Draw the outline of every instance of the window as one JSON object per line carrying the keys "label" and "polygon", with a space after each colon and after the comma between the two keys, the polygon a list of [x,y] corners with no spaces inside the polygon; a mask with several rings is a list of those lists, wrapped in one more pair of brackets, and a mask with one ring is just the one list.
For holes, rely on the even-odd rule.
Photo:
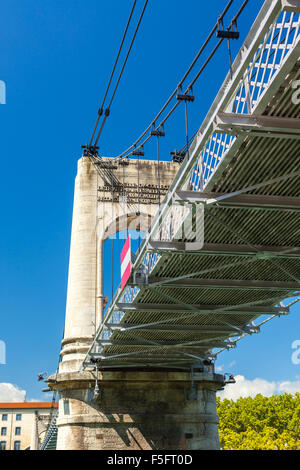
{"label": "window", "polygon": [[20,450],[21,448],[21,441],[14,441],[14,450]]}
{"label": "window", "polygon": [[4,441],[0,441],[0,450],[6,450],[6,442]]}
{"label": "window", "polygon": [[16,421],[21,421],[22,419],[22,415],[23,414],[19,413],[17,414],[16,415]]}
{"label": "window", "polygon": [[21,427],[16,427],[15,430],[15,435],[21,435]]}
{"label": "window", "polygon": [[2,427],[1,430],[1,436],[6,436],[7,434],[7,428],[6,427]]}
{"label": "window", "polygon": [[2,421],[7,421],[8,419],[8,414],[2,414]]}
{"label": "window", "polygon": [[64,407],[64,414],[66,415],[70,415],[70,410],[69,399],[68,401],[67,399],[63,401]]}

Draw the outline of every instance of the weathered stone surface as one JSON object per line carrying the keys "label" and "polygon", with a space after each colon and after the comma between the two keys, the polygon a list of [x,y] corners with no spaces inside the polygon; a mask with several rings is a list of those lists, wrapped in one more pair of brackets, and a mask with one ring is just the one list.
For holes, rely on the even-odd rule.
{"label": "weathered stone surface", "polygon": [[[96,328],[101,321],[103,306],[103,242],[117,230],[139,228],[147,230],[157,209],[158,197],[158,167],[155,161],[131,161],[128,166],[115,168],[113,186],[109,186],[99,175],[89,158],[83,157],[78,163],[78,173],[76,178],[70,258],[65,331],[58,374],[49,379],[49,388],[58,389],[60,396],[58,426],[58,449],[97,449],[101,450],[146,449],[219,449],[218,420],[216,413],[216,392],[223,384],[223,377],[212,373],[195,374],[194,380],[197,391],[197,400],[189,402],[187,392],[191,385],[190,373],[164,372],[116,371],[99,373],[99,383],[101,390],[101,400],[96,403],[91,401],[95,382],[95,372],[78,371],[90,345]],[[167,191],[177,172],[178,165],[162,161],[160,168],[160,176],[162,195]],[[137,190],[144,192],[140,204],[136,203]],[[123,182],[128,196],[128,201],[120,200],[123,195]],[[107,164],[115,165],[115,160],[103,159]],[[138,220],[141,227],[131,225]],[[138,178],[138,164],[141,172]]]}
{"label": "weathered stone surface", "polygon": [[[117,231],[122,230],[140,228],[144,231],[148,230],[151,223],[151,219],[157,211],[157,198],[158,186],[157,181],[158,169],[157,162],[131,160],[129,164],[125,166],[119,165],[116,170],[112,170],[114,177],[112,186],[99,175],[92,161],[87,157],[83,157],[78,162],[78,170],[75,185],[72,230],[69,269],[65,330],[61,354],[63,359],[60,365],[60,372],[78,371],[92,340],[95,330],[102,320],[103,302],[103,242]],[[160,185],[162,194],[166,193],[178,170],[178,165],[170,162],[160,162]],[[103,161],[105,165],[115,166],[117,161],[105,157]],[[139,191],[141,198],[141,204],[134,203],[133,194],[136,199]],[[128,196],[128,202],[124,198],[124,185]],[[138,182],[141,187],[138,191]]]}
{"label": "weathered stone surface", "polygon": [[[92,449],[105,450],[126,449],[130,450],[141,449],[219,449],[218,428],[218,419],[216,413],[216,392],[223,384],[223,376],[211,373],[196,373],[194,379],[197,392],[197,401],[188,401],[187,392],[191,386],[190,374],[179,372],[131,372],[100,372],[98,378],[101,391],[101,399],[96,404],[91,400],[94,384],[94,373],[74,373],[60,374],[56,377],[50,378],[49,385],[60,391],[58,445],[58,449]],[[64,414],[66,399],[70,414]]]}

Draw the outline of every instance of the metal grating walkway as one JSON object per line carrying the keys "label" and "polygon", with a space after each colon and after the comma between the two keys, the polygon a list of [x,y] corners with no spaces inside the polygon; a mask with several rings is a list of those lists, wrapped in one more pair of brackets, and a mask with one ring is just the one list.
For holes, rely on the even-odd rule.
{"label": "metal grating walkway", "polygon": [[[300,0],[267,0],[264,5],[233,65],[233,78],[228,75],[193,143],[191,148],[168,193],[135,262],[132,276],[123,290],[119,288],[83,364],[83,368],[94,367],[96,361],[100,368],[148,367],[189,368],[194,361],[213,360],[221,350],[236,347],[236,341],[248,334],[258,333],[263,324],[276,316],[288,314],[291,303],[300,293],[300,106],[295,100],[295,84],[300,78]],[[175,237],[185,220],[174,202],[181,207],[203,207],[204,243],[202,248],[194,251],[187,242],[196,241],[191,237]],[[263,321],[256,322],[263,315]]]}

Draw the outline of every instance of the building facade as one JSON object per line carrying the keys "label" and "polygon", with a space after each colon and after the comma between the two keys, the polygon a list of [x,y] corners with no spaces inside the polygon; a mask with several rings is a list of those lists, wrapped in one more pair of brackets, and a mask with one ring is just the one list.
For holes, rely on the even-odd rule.
{"label": "building facade", "polygon": [[38,450],[43,439],[52,416],[58,405],[47,402],[25,402],[21,403],[0,403],[0,450]]}

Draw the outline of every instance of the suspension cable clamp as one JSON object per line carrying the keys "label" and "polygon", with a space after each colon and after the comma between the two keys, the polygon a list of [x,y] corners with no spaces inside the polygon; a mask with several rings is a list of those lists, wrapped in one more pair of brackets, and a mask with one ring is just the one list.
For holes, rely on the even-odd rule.
{"label": "suspension cable clamp", "polygon": [[219,30],[217,33],[217,37],[223,39],[229,39],[238,40],[240,36],[240,33],[237,31],[233,31]]}
{"label": "suspension cable clamp", "polygon": [[153,136],[163,137],[165,136],[165,132],[160,130],[152,130],[150,135]]}
{"label": "suspension cable clamp", "polygon": [[99,147],[97,146],[82,145],[81,147],[83,150],[83,156],[88,156],[97,155],[98,153]]}
{"label": "suspension cable clamp", "polygon": [[172,162],[177,163],[182,163],[184,161],[186,154],[186,153],[182,151],[178,151],[176,150],[172,152],[170,152],[170,154],[172,157]]}
{"label": "suspension cable clamp", "polygon": [[177,99],[178,101],[193,102],[195,101],[195,97],[193,95],[185,94],[179,94],[178,92],[177,97]]}
{"label": "suspension cable clamp", "polygon": [[107,118],[110,114],[110,110],[108,107],[105,111],[105,115]]}
{"label": "suspension cable clamp", "polygon": [[[218,24],[217,38],[231,40],[229,39],[237,40],[240,38],[240,34],[237,30],[237,24],[236,20],[232,22],[232,27],[234,24],[235,28],[235,31],[230,31],[229,29],[225,30],[224,27],[223,19],[220,19],[219,17]],[[220,25],[222,25],[222,29],[220,29]]]}
{"label": "suspension cable clamp", "polygon": [[130,162],[128,158],[127,156],[125,159],[121,159],[118,163],[119,163],[119,165],[127,166],[131,163]]}
{"label": "suspension cable clamp", "polygon": [[132,153],[133,156],[143,156],[145,155],[144,151],[138,150],[134,150]]}

